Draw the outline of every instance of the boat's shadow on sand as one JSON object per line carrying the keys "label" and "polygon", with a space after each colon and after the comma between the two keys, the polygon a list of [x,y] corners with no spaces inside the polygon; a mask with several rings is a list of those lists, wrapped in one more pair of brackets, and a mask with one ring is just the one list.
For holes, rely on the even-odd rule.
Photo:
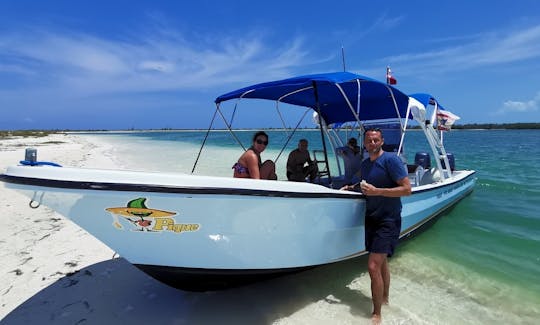
{"label": "boat's shadow on sand", "polygon": [[64,277],[37,293],[15,309],[1,321],[7,324],[61,323],[72,324],[116,323],[123,322],[135,324],[152,322],[162,324],[267,324],[291,315],[308,305],[318,301],[341,304],[348,307],[351,314],[367,319],[371,311],[371,299],[358,290],[352,290],[348,286],[354,279],[366,272],[366,259],[362,257],[357,259],[326,266],[249,285],[220,291],[206,292],[191,292],[179,290],[160,283],[139,270],[122,258],[105,261],[87,267],[72,275]]}

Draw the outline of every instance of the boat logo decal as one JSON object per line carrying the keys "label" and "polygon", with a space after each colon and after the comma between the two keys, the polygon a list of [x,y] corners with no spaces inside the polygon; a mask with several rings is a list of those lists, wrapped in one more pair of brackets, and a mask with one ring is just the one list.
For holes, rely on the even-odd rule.
{"label": "boat logo decal", "polygon": [[132,231],[155,232],[171,231],[176,233],[191,232],[198,231],[200,228],[200,224],[176,223],[176,222],[173,216],[178,214],[177,213],[168,211],[148,208],[145,204],[147,198],[137,198],[128,202],[126,207],[118,207],[106,208],[105,210],[111,213],[113,220],[113,225],[116,229],[123,230],[125,221],[128,221]]}

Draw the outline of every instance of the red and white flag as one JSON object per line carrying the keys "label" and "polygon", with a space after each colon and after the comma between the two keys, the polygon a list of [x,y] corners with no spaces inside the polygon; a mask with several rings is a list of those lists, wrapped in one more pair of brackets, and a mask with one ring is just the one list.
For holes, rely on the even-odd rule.
{"label": "red and white flag", "polygon": [[460,117],[454,114],[449,111],[438,109],[437,112],[437,129],[440,130],[449,131],[456,120],[460,119]]}
{"label": "red and white flag", "polygon": [[387,67],[386,80],[387,78],[387,84],[393,85],[397,84],[397,81],[392,75],[390,67]]}

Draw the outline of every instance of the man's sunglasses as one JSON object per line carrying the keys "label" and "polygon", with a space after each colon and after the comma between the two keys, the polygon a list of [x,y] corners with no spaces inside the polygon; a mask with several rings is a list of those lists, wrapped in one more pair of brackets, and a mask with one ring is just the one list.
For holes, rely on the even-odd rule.
{"label": "man's sunglasses", "polygon": [[266,146],[268,145],[268,141],[264,141],[260,139],[256,139],[256,143],[258,144],[262,144]]}
{"label": "man's sunglasses", "polygon": [[382,130],[380,128],[376,127],[371,127],[373,128],[369,128],[364,131],[364,135],[368,132],[380,132],[382,136]]}

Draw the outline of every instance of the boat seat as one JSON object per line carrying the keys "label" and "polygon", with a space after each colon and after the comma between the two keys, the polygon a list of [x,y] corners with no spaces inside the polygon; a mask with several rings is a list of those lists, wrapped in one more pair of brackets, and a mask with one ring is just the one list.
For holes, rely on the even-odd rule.
{"label": "boat seat", "polygon": [[420,178],[419,185],[424,185],[434,183],[439,181],[441,177],[439,171],[434,167],[433,167],[429,169],[423,169],[423,174]]}
{"label": "boat seat", "polygon": [[409,174],[414,173],[415,173],[417,169],[420,166],[415,164],[410,165],[412,164],[408,164],[406,165],[407,169],[407,170]]}
{"label": "boat seat", "polygon": [[382,145],[382,150],[385,150],[383,151],[393,153],[397,154],[399,147],[399,145],[397,144],[386,144],[386,143]]}
{"label": "boat seat", "polygon": [[418,165],[411,165],[416,167],[414,170],[414,177],[415,183],[414,185],[416,186],[425,185],[421,183],[423,180],[426,181],[427,184],[429,181],[428,179],[423,179],[425,174],[426,172],[426,171],[422,166]]}

